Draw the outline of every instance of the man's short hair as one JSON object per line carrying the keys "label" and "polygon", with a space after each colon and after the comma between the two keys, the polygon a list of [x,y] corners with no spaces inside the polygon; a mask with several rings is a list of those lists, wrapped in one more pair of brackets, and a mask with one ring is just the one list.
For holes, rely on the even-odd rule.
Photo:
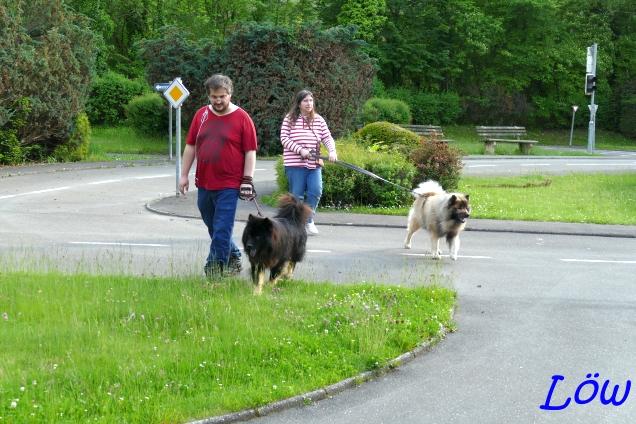
{"label": "man's short hair", "polygon": [[210,77],[205,81],[204,86],[206,87],[208,94],[212,91],[215,91],[224,88],[228,94],[232,94],[233,88],[231,79],[227,76],[220,74],[215,74]]}

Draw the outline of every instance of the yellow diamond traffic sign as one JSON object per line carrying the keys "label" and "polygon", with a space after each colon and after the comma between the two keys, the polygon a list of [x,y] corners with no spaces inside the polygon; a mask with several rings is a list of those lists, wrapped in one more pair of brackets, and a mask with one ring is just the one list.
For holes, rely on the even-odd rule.
{"label": "yellow diamond traffic sign", "polygon": [[178,108],[181,104],[189,95],[189,91],[185,87],[179,78],[176,78],[170,85],[163,93],[168,100],[174,108]]}

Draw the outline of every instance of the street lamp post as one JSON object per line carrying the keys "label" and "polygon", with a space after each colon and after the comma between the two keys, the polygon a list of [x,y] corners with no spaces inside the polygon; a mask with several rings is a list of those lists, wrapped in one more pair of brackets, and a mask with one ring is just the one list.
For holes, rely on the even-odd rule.
{"label": "street lamp post", "polygon": [[571,128],[571,132],[570,137],[569,144],[570,148],[572,146],[573,130],[575,118],[575,115],[578,108],[578,105],[574,105],[572,106],[573,110],[573,115]]}

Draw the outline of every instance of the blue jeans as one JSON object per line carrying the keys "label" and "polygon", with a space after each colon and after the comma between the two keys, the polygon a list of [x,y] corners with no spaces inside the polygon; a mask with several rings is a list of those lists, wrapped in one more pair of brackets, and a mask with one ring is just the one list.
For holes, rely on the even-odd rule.
{"label": "blue jeans", "polygon": [[295,167],[285,166],[285,173],[289,182],[289,191],[300,200],[304,200],[312,209],[313,213],[309,220],[310,223],[314,221],[314,217],[322,192],[322,177],[321,172],[322,168],[312,169],[308,169],[304,167]]}
{"label": "blue jeans", "polygon": [[211,239],[210,250],[206,262],[206,268],[214,263],[219,263],[228,264],[230,257],[241,257],[241,253],[234,241],[232,236],[238,202],[238,195],[239,191],[235,189],[216,190],[212,191],[199,187],[198,190],[198,207]]}

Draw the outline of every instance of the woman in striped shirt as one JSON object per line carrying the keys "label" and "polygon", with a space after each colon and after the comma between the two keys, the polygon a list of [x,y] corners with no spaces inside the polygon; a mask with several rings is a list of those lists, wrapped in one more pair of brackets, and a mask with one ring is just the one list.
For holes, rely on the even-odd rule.
{"label": "woman in striped shirt", "polygon": [[322,193],[322,178],[321,171],[323,164],[322,160],[313,157],[311,151],[315,151],[315,155],[320,155],[320,144],[322,143],[328,151],[329,162],[335,162],[337,158],[335,143],[324,119],[314,111],[313,94],[307,90],[303,90],[296,94],[293,107],[284,119],[281,130],[281,142],[284,148],[283,152],[285,173],[288,179],[290,192],[300,199],[304,199],[311,206],[314,213],[307,224],[307,232],[311,235],[319,234],[314,222],[314,215]]}

